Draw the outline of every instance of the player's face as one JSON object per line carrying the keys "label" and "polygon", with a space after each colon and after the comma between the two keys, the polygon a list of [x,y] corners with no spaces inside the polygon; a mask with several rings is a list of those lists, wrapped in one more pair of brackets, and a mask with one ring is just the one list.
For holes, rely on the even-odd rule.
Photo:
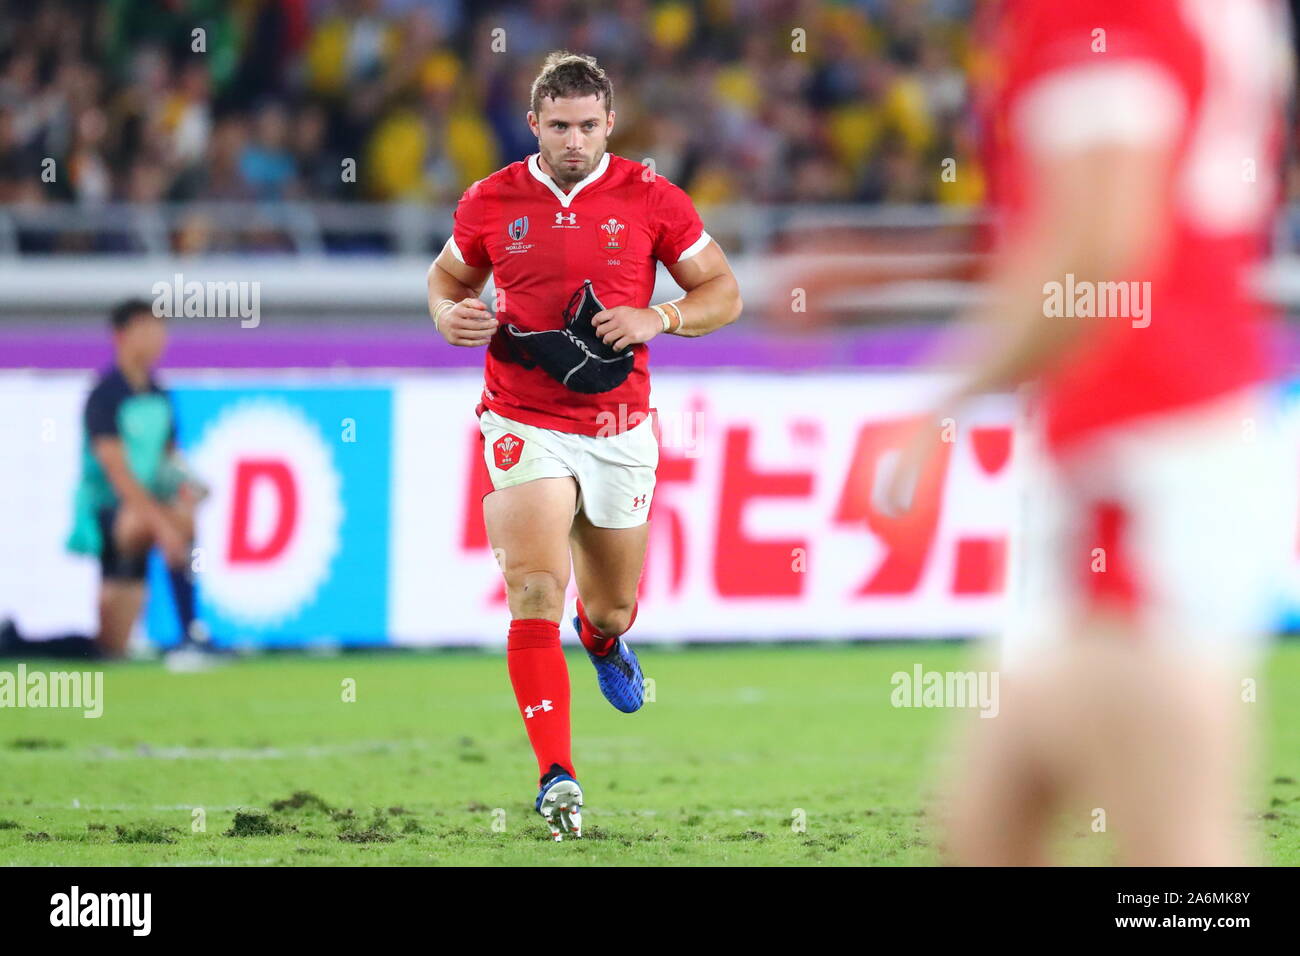
{"label": "player's face", "polygon": [[605,153],[607,137],[613,126],[614,114],[605,110],[603,97],[593,95],[580,98],[540,99],[540,115],[529,112],[529,123],[538,139],[541,156],[557,181],[576,183],[591,173]]}
{"label": "player's face", "polygon": [[140,312],[133,316],[129,322],[117,333],[117,347],[121,355],[133,363],[152,368],[159,362],[166,345],[166,327],[164,319],[155,316],[150,312]]}

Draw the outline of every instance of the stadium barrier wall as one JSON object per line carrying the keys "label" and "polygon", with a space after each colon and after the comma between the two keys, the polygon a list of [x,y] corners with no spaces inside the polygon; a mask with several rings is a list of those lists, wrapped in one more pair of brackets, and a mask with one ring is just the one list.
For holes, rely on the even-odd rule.
{"label": "stadium barrier wall", "polygon": [[[944,379],[920,373],[790,374],[657,373],[653,393],[661,439],[661,459],[637,632],[643,642],[972,636],[994,632],[1002,618],[1008,530],[1014,505],[1013,399],[995,396],[972,410],[919,485],[917,507],[904,519],[886,519],[872,505],[873,483],[902,423],[926,408]],[[500,576],[483,528],[479,503],[484,489],[474,408],[482,380],[477,373],[453,371],[435,375],[171,374],[183,449],[214,492],[201,511],[194,559],[202,612],[219,643],[282,647],[317,643],[503,646],[508,617]],[[92,378],[88,374],[4,372],[0,374],[0,446],[7,456],[0,476],[0,612],[34,635],[93,630],[97,568],[63,550],[82,447],[80,411]],[[146,622],[149,637],[163,645],[176,639],[176,628],[160,562],[154,557]],[[1300,619],[1300,558],[1291,565],[1278,627],[1293,628]],[[1287,447],[1300,452],[1299,382],[1283,390]]]}

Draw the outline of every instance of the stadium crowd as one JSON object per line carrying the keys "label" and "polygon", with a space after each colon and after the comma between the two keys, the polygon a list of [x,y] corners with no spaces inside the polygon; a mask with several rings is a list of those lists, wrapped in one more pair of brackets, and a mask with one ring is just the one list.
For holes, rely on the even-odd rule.
{"label": "stadium crowd", "polygon": [[[969,130],[964,126],[969,0],[866,0],[834,4],[812,0],[601,1],[546,0],[505,4],[469,0],[45,0],[7,5],[0,15],[0,203],[330,199],[453,203],[469,183],[535,150],[523,118],[531,82],[546,51],[563,48],[595,54],[614,80],[618,124],[612,149],[631,158],[653,157],[660,172],[687,188],[699,205],[729,201],[969,202],[980,196],[977,172],[945,184],[937,174],[943,157],[969,158]],[[345,158],[356,159],[356,182],[345,181],[340,169]],[[41,179],[45,159],[56,161],[53,183]]]}

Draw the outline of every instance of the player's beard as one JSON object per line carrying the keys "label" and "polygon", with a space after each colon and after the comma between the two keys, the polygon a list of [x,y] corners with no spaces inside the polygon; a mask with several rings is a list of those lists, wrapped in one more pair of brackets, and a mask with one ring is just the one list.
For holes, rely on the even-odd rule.
{"label": "player's beard", "polygon": [[584,157],[584,162],[578,166],[572,166],[565,161],[567,157],[565,153],[561,152],[553,156],[548,155],[546,158],[556,180],[567,185],[574,185],[588,176],[603,155],[603,149],[598,152],[588,162]]}

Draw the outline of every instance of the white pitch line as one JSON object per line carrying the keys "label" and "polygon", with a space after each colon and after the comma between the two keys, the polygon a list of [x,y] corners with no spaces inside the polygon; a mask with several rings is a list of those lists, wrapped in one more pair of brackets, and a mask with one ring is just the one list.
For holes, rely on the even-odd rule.
{"label": "white pitch line", "polygon": [[289,865],[278,857],[274,858],[266,858],[255,861],[235,861],[222,858],[215,860],[210,859],[193,861],[172,861],[146,864],[155,867],[181,867],[204,866],[263,866],[278,863]]}
{"label": "white pitch line", "polygon": [[426,741],[365,741],[341,745],[316,745],[293,748],[274,747],[244,748],[235,747],[211,748],[180,746],[155,746],[144,744],[130,750],[109,746],[96,746],[79,750],[54,750],[47,755],[92,760],[131,760],[135,759],[232,761],[237,760],[273,760],[324,757],[373,753],[378,755],[415,750],[429,750],[432,745]]}
{"label": "white pitch line", "polygon": [[203,804],[185,805],[161,805],[117,804],[69,806],[65,803],[52,804],[45,803],[41,804],[22,804],[20,809],[43,810],[69,810],[103,812],[125,811],[129,812],[150,811],[189,811],[200,808],[208,812],[229,812],[260,809],[246,804],[223,806],[215,806]]}

